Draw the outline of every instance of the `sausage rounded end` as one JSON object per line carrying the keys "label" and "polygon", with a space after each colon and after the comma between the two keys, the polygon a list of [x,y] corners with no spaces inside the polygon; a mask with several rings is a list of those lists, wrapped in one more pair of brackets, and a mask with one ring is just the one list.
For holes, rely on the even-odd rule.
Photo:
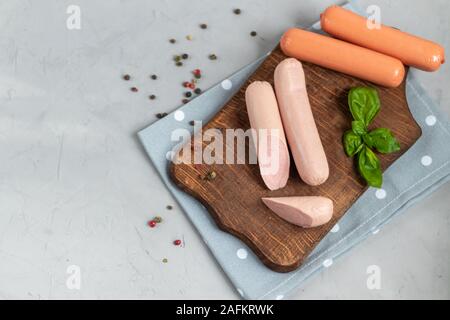
{"label": "sausage rounded end", "polygon": [[327,170],[322,170],[322,172],[318,172],[314,174],[310,174],[306,175],[305,174],[301,175],[302,180],[307,184],[311,186],[318,186],[326,182],[329,176],[329,172],[328,165],[326,169]]}
{"label": "sausage rounded end", "polygon": [[403,64],[399,59],[398,61],[398,65],[392,71],[391,77],[390,79],[386,79],[387,81],[386,86],[395,88],[396,87],[397,87],[403,82],[405,75],[406,72]]}
{"label": "sausage rounded end", "polygon": [[285,55],[291,56],[292,55],[290,52],[290,46],[293,41],[294,35],[297,31],[297,29],[295,28],[290,28],[283,34],[280,40],[280,45],[281,49]]}
{"label": "sausage rounded end", "polygon": [[326,32],[329,32],[326,30],[329,30],[329,26],[332,20],[329,19],[332,18],[334,14],[340,13],[342,8],[336,5],[332,5],[327,8],[326,8],[324,12],[320,14],[320,19],[321,29]]}

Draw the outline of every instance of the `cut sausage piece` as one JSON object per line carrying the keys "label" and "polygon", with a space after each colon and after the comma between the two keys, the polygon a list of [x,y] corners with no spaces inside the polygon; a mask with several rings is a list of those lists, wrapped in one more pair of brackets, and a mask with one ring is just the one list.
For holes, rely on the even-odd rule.
{"label": "cut sausage piece", "polygon": [[338,38],[376,51],[396,58],[400,60],[405,64],[426,71],[435,71],[445,62],[445,55],[444,48],[437,44],[431,41],[406,33],[394,28],[382,25],[375,26],[374,23],[365,18],[338,6],[331,6],[324,11],[321,15],[321,26],[324,31]]}
{"label": "cut sausage piece", "polygon": [[293,224],[306,228],[314,227],[322,225],[330,221],[333,214],[333,203],[331,199],[319,196],[296,196],[292,197],[262,198],[262,200],[266,206],[283,219]]}
{"label": "cut sausage piece", "polygon": [[405,70],[401,61],[395,58],[346,42],[336,39],[300,29],[292,28],[285,32],[281,39],[280,44],[282,51],[288,56],[312,63],[362,79],[387,87],[396,87],[402,83],[405,74]]}
{"label": "cut sausage piece", "polygon": [[277,102],[274,91],[271,85],[267,82],[256,81],[250,84],[246,89],[245,96],[250,125],[256,134],[254,135],[255,147],[257,151],[258,162],[262,178],[267,187],[271,190],[276,190],[285,186],[289,177],[290,157],[284,132]]}
{"label": "cut sausage piece", "polygon": [[289,58],[284,60],[276,67],[274,75],[275,88],[283,124],[298,173],[303,181],[311,186],[319,185],[326,181],[329,175],[329,169],[327,160],[313,116],[310,105],[306,89],[305,78],[302,65],[297,59]]}

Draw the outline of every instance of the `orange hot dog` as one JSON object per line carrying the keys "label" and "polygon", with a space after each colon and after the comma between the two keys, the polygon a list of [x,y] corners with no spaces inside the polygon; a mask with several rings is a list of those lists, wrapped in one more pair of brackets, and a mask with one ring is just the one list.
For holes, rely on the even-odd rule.
{"label": "orange hot dog", "polygon": [[395,58],[361,47],[336,39],[300,29],[292,28],[285,32],[280,41],[280,45],[283,52],[288,56],[297,58],[300,60],[309,62],[359,78],[387,87],[396,87],[402,83],[405,74],[405,70],[401,61]]}
{"label": "orange hot dog", "polygon": [[445,61],[445,55],[444,48],[434,42],[414,36],[390,27],[382,25],[377,28],[369,28],[367,19],[341,7],[337,6],[331,6],[324,11],[321,16],[321,26],[323,30],[335,37],[385,54],[396,58],[400,60],[405,64],[426,71],[436,71]]}

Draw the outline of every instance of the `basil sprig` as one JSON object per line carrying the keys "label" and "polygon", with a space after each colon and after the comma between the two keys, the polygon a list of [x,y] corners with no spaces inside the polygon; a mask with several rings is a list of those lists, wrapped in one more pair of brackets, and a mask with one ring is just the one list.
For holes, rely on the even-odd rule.
{"label": "basil sprig", "polygon": [[380,102],[378,94],[374,88],[366,87],[356,87],[351,89],[348,95],[348,103],[353,119],[351,125],[352,129],[345,132],[343,138],[344,150],[349,157],[357,156],[358,164],[358,169],[361,175],[370,186],[380,188],[382,185],[382,175],[380,162],[373,150],[386,154],[400,150],[400,145],[390,130],[386,128],[379,128],[369,131],[368,127],[380,111]]}

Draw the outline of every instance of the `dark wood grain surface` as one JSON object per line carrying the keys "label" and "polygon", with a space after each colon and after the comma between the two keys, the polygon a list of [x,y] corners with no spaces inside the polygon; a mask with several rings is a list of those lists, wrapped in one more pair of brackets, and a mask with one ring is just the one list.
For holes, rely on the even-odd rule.
{"label": "dark wood grain surface", "polygon": [[[330,169],[329,179],[322,185],[315,187],[308,186],[300,179],[291,158],[291,171],[289,181],[285,188],[275,191],[268,190],[261,179],[257,165],[237,164],[219,164],[207,165],[183,164],[171,165],[171,175],[176,184],[202,202],[207,208],[219,227],[243,240],[269,268],[279,272],[288,272],[298,268],[313,249],[354,202],[367,189],[363,180],[358,176],[354,160],[345,155],[342,144],[342,134],[350,128],[351,118],[347,103],[347,94],[350,88],[363,85],[377,87],[381,102],[381,110],[371,127],[390,127],[401,144],[401,152],[389,155],[379,155],[383,171],[414,144],[421,134],[420,128],[414,120],[407,105],[405,93],[405,82],[396,89],[379,87],[361,80],[308,63],[303,63],[310,103],[328,160]],[[261,201],[261,197],[302,196],[319,195],[331,198],[334,203],[334,215],[329,223],[315,228],[305,229],[288,223],[269,210]],[[245,90],[248,84],[256,80],[269,81],[273,86],[273,72],[278,63],[286,58],[279,48],[269,56],[241,89],[203,129],[216,128],[223,131],[228,128],[236,128],[249,129],[249,124],[245,102]],[[216,173],[216,178],[209,181],[202,178],[212,170]],[[203,148],[210,143],[204,142]]]}

